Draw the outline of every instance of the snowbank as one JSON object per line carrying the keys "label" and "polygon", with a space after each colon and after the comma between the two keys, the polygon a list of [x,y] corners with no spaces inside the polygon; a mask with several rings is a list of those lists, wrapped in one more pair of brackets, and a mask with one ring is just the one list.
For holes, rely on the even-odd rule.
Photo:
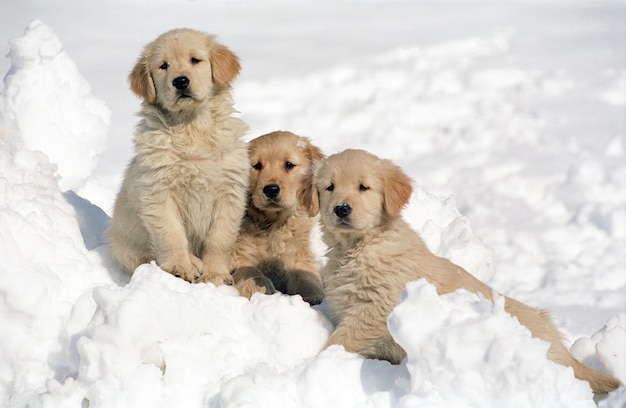
{"label": "snowbank", "polygon": [[239,296],[234,288],[200,284],[191,285],[164,272],[153,264],[139,267],[129,284],[123,287],[98,287],[93,290],[94,311],[85,306],[76,308],[91,320],[69,349],[72,375],[62,384],[55,384],[50,396],[45,394],[41,400],[44,406],[57,406],[67,397],[78,400],[85,398],[95,406],[203,406],[218,394],[222,383],[245,373],[261,368],[283,371],[317,354],[325,342],[331,329],[329,322],[322,314],[313,310],[298,297],[276,296],[255,297],[251,301]]}
{"label": "snowbank", "polygon": [[328,406],[347,407],[412,407],[417,406],[442,407],[595,407],[592,396],[587,383],[575,379],[572,370],[552,363],[545,358],[548,347],[547,343],[531,338],[530,333],[503,310],[503,300],[494,304],[473,294],[462,291],[439,297],[433,285],[422,280],[410,283],[389,319],[391,333],[407,352],[408,358],[400,366],[393,366],[385,362],[366,359],[344,351],[341,347],[333,346],[291,372],[282,374],[254,373],[239,377],[227,383],[221,396],[222,406],[249,406],[264,407],[287,406],[316,407]]}
{"label": "snowbank", "polygon": [[92,286],[100,281],[111,281],[98,253],[88,251],[85,247],[73,207],[64,200],[55,177],[55,168],[43,153],[16,147],[7,139],[0,146],[0,313],[2,324],[0,339],[0,393],[3,406],[13,400],[19,407],[34,392],[44,390],[46,381],[66,371],[64,350],[72,334],[72,327],[68,326],[73,307],[81,296],[88,295]]}
{"label": "snowbank", "polygon": [[439,297],[433,285],[422,280],[409,284],[398,305],[389,318],[390,332],[408,354],[407,367],[410,373],[411,395],[402,399],[400,406],[414,406],[426,399],[426,406],[525,407],[591,407],[595,405],[591,397],[588,384],[575,379],[571,369],[553,363],[545,359],[549,344],[531,337],[530,332],[504,310],[504,297],[495,300],[495,304],[469,292],[462,291]]}
{"label": "snowbank", "polygon": [[24,35],[11,41],[11,50],[9,54],[12,66],[4,81],[4,88],[0,105],[0,117],[5,126],[15,128],[27,149],[44,152],[50,161],[57,165],[57,172],[60,177],[59,184],[62,190],[78,189],[87,181],[96,165],[99,154],[104,150],[104,143],[110,120],[110,111],[103,102],[91,96],[91,88],[68,55],[50,27],[39,21],[33,21],[28,27]]}

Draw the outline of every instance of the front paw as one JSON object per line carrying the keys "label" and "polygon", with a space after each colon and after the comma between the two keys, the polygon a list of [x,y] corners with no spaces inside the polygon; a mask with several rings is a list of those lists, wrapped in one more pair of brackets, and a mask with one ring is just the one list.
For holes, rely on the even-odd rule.
{"label": "front paw", "polygon": [[276,293],[276,290],[272,282],[268,278],[262,277],[257,277],[248,279],[235,283],[235,286],[238,290],[241,296],[246,296],[249,300],[255,293],[259,293],[269,295]]}
{"label": "front paw", "polygon": [[[175,276],[185,280],[191,283],[195,283],[202,274],[202,269],[198,269],[198,265],[190,262],[185,265],[185,264],[170,262],[166,262],[160,265],[161,269]],[[201,261],[199,265],[202,265]]]}
{"label": "front paw", "polygon": [[208,283],[212,283],[216,286],[225,285],[233,285],[233,277],[227,271],[226,273],[222,272],[208,271],[204,271],[206,272],[199,277],[198,282]]}
{"label": "front paw", "polygon": [[270,295],[276,293],[276,289],[272,281],[264,275],[264,273],[258,268],[251,266],[244,266],[235,269],[232,274],[234,281],[234,286],[239,292],[241,296],[245,296],[249,299],[256,293],[258,293]]}
{"label": "front paw", "polygon": [[324,296],[324,292],[321,284],[313,281],[303,283],[297,292],[302,296],[303,300],[313,306],[322,303]]}
{"label": "front paw", "polygon": [[315,274],[307,272],[300,272],[295,275],[295,279],[291,279],[288,284],[288,293],[292,295],[295,294],[300,294],[304,301],[305,301],[311,305],[316,305],[322,303],[324,296],[324,290],[320,279]]}

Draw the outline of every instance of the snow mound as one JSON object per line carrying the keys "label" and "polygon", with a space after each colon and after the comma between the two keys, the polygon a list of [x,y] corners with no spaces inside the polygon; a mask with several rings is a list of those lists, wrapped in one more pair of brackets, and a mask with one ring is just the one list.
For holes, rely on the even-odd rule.
{"label": "snow mound", "polygon": [[438,297],[435,287],[423,280],[408,284],[398,305],[389,317],[389,327],[393,337],[407,350],[408,358],[400,365],[394,366],[384,361],[370,360],[346,351],[341,346],[333,346],[323,351],[317,356],[284,373],[266,369],[245,374],[226,382],[221,391],[219,399],[221,407],[273,407],[277,406],[300,407],[412,407],[417,406],[440,407],[541,407],[551,408],[595,407],[592,393],[587,383],[575,379],[572,370],[549,361],[546,357],[549,344],[531,337],[529,331],[503,310],[503,298],[494,303],[464,291]]}
{"label": "snow mound", "polygon": [[59,184],[63,190],[78,189],[87,181],[96,165],[98,156],[104,149],[104,141],[107,134],[111,114],[105,104],[91,95],[91,87],[79,72],[76,66],[64,50],[60,40],[56,37],[51,28],[40,21],[33,21],[28,27],[24,35],[11,41],[9,54],[12,66],[4,81],[4,89],[0,106],[0,119],[7,126],[15,128],[19,133],[26,149],[43,151],[52,163],[56,164],[60,178]]}
{"label": "snow mound", "polygon": [[[98,287],[93,290],[94,312],[90,322],[70,349],[71,374],[63,384],[57,382],[50,385],[50,393],[40,398],[44,406],[54,406],[67,398],[79,400],[85,397],[93,406],[150,406],[154,407],[199,406],[210,402],[219,391],[222,383],[238,376],[261,368],[275,372],[281,372],[292,368],[298,363],[317,354],[329,336],[331,325],[323,314],[311,308],[298,296],[254,296],[251,301],[239,296],[234,288],[200,284],[192,285],[161,270],[154,264],[139,266],[129,284],[123,287]],[[77,309],[89,311],[88,306]]]}
{"label": "snow mound", "polygon": [[0,396],[13,395],[13,400],[20,401],[21,395],[40,389],[45,382],[57,372],[65,370],[66,363],[63,356],[64,345],[69,335],[67,326],[73,305],[95,282],[109,280],[109,275],[97,253],[86,251],[74,210],[63,198],[54,176],[54,167],[43,153],[20,149],[10,143],[2,143],[0,147],[0,264],[0,313],[2,324],[0,341]]}
{"label": "snow mound", "polygon": [[491,250],[485,247],[471,229],[470,221],[458,211],[454,197],[438,197],[421,187],[417,187],[414,192],[407,207],[403,211],[403,215],[414,230],[418,232],[429,248],[436,255],[447,258],[464,268],[482,281],[487,281],[493,276],[493,255]]}
{"label": "snow mound", "polygon": [[581,337],[572,345],[571,350],[572,354],[578,359],[588,365],[597,369],[601,369],[606,366],[622,383],[626,383],[626,312],[612,317],[603,328],[595,333],[590,337]]}
{"label": "snow mound", "polygon": [[573,370],[547,360],[548,343],[531,337],[530,332],[514,318],[504,311],[504,296],[493,303],[475,294],[462,290],[439,297],[434,286],[424,280],[408,283],[398,305],[388,319],[390,330],[395,339],[408,352],[407,368],[410,374],[410,395],[400,400],[399,406],[410,406],[427,401],[441,407],[455,406],[558,407],[595,407],[588,383],[575,379]]}

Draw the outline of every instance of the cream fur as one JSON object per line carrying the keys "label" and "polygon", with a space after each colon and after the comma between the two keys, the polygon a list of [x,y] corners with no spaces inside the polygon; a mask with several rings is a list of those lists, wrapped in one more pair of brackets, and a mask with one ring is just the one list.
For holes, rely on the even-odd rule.
{"label": "cream fur", "polygon": [[[407,354],[392,338],[386,326],[386,319],[397,302],[406,282],[425,278],[437,287],[438,293],[443,294],[463,288],[493,300],[493,290],[459,266],[430,252],[422,240],[400,216],[401,208],[405,206],[412,192],[410,180],[392,163],[360,150],[348,150],[331,156],[315,169],[310,205],[312,212],[320,211],[323,238],[328,247],[328,262],[322,272],[328,305],[337,325],[327,344],[342,344],[347,350],[359,353],[367,357],[385,359],[397,365]],[[550,343],[548,357],[555,362],[572,367],[576,377],[589,382],[594,392],[607,392],[619,387],[619,382],[609,375],[589,368],[574,359],[561,342],[561,336],[546,311],[532,308],[507,297],[504,308],[530,330],[532,335]],[[338,217],[334,211],[337,205],[349,205],[352,212],[346,217]]]}
{"label": "cream fur", "polygon": [[[194,30],[180,29],[165,33],[148,45],[129,76],[131,89],[144,100],[134,138],[136,154],[127,168],[122,185],[115,202],[112,220],[107,236],[112,255],[126,271],[131,272],[139,265],[154,260],[163,269],[190,282],[201,281],[217,284],[231,283],[230,259],[245,207],[249,167],[246,143],[241,139],[248,127],[239,119],[234,117],[229,84],[239,72],[238,59],[230,50],[214,41],[213,37]],[[190,85],[181,91],[174,86],[174,78],[187,77]]]}
{"label": "cream fur", "polygon": [[[315,222],[315,218],[310,217],[299,196],[309,173],[313,162],[323,157],[321,151],[310,143],[308,139],[289,132],[278,131],[258,137],[250,142],[249,147],[251,184],[247,208],[233,258],[235,285],[242,295],[249,297],[257,292],[271,294],[277,290],[291,295],[300,294],[304,300],[312,304],[320,303],[323,298],[322,284],[318,266],[312,254],[310,238]],[[279,194],[272,199],[264,192],[268,185],[279,189]]]}

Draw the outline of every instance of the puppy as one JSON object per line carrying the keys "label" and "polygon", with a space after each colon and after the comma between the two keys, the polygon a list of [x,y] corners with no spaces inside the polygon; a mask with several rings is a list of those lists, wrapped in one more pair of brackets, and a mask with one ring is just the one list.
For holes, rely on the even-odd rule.
{"label": "puppy", "polygon": [[288,132],[278,131],[258,137],[249,143],[250,171],[250,189],[247,209],[236,245],[233,260],[235,285],[242,295],[249,297],[256,292],[271,294],[277,290],[291,295],[300,294],[309,304],[319,304],[323,298],[323,290],[318,268],[311,251],[310,235],[316,222],[315,218],[310,217],[301,197],[305,180],[310,181],[309,175],[312,162],[323,158],[322,152],[307,139]]}
{"label": "puppy", "polygon": [[[385,359],[397,365],[407,354],[391,337],[386,324],[386,319],[397,302],[406,282],[424,278],[436,286],[440,295],[463,288],[493,301],[492,289],[455,264],[430,252],[423,241],[400,216],[402,208],[407,204],[412,192],[411,182],[400,168],[387,161],[361,150],[347,150],[331,156],[315,169],[309,205],[312,215],[320,211],[323,239],[328,246],[328,262],[323,271],[326,298],[331,312],[338,323],[327,344],[342,344],[346,350],[356,352],[370,358]],[[595,392],[602,393],[614,390],[620,383],[610,376],[585,366],[575,359],[561,343],[561,337],[546,311],[534,309],[512,299],[505,297],[505,309],[530,330],[532,335],[550,343],[548,357],[558,363],[572,367],[577,378],[588,381]]]}
{"label": "puppy", "polygon": [[209,35],[189,29],[179,29],[167,32],[148,44],[129,76],[131,90],[143,100],[134,139],[136,154],[127,168],[121,188],[116,199],[111,223],[107,236],[111,254],[130,273],[139,265],[154,260],[164,270],[191,282],[202,281],[217,284],[231,283],[230,266],[232,253],[245,207],[249,176],[247,147],[242,137],[248,127],[240,120],[232,116],[235,111],[231,101],[230,84],[240,71],[240,65],[236,55]]}

